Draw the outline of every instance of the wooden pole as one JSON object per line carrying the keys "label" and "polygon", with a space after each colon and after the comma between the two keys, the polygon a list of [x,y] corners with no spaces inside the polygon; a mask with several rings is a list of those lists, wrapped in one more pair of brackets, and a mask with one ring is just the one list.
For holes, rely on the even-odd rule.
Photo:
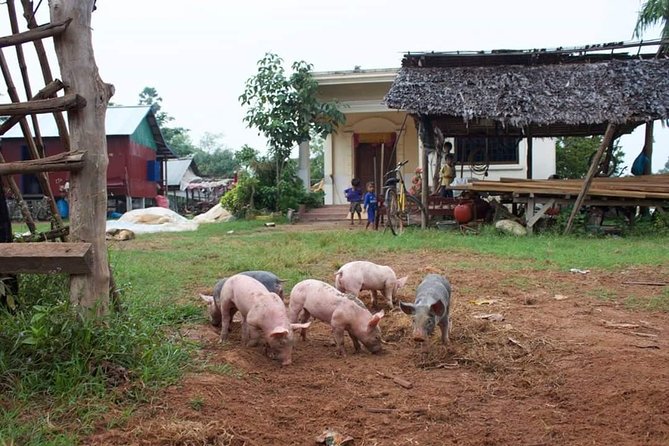
{"label": "wooden pole", "polygon": [[105,127],[105,116],[109,100],[114,91],[113,86],[103,82],[99,75],[92,45],[91,15],[95,0],[50,0],[49,5],[51,22],[58,22],[69,18],[73,19],[66,31],[53,39],[63,81],[67,85],[66,92],[76,92],[86,100],[86,107],[68,111],[68,120],[72,145],[86,151],[82,171],[70,173],[70,237],[72,242],[87,242],[92,244],[91,274],[72,274],[70,281],[70,299],[84,317],[107,314],[109,308],[110,274],[105,236],[106,223],[107,191],[106,179],[108,160]]}
{"label": "wooden pole", "polygon": [[526,179],[533,179],[533,139],[530,127],[527,130],[527,151],[526,158],[527,168],[527,172]]}
{"label": "wooden pole", "polygon": [[[434,150],[434,133],[431,121],[425,116],[421,116],[419,123],[419,135],[421,139],[423,148],[421,166],[424,173],[429,172],[429,162],[428,153],[430,150]],[[422,202],[425,209],[428,209],[429,183],[425,177],[422,186]],[[421,224],[422,229],[427,228],[427,213],[422,213]]]}
{"label": "wooden pole", "polygon": [[71,21],[67,19],[61,22],[46,24],[27,31],[0,38],[0,48],[17,45],[50,37],[55,36],[64,32],[68,27]]}
{"label": "wooden pole", "polygon": [[653,137],[654,121],[648,121],[645,126],[645,140],[643,149],[643,153],[648,159],[648,163],[644,167],[644,175],[648,175],[652,174],[652,166],[653,144]]}
{"label": "wooden pole", "polygon": [[[15,114],[11,111],[16,108],[20,110],[24,106],[31,109],[34,104],[60,100],[64,98],[48,99],[23,103],[19,103],[19,97],[13,82],[9,67],[1,49],[0,50],[0,67],[7,86],[8,93],[13,103],[0,105],[0,115],[9,114]],[[63,227],[62,220],[56,205],[47,175],[43,173],[38,173],[36,177],[40,186],[42,193],[47,200],[49,206],[51,221],[54,227]],[[32,158],[37,160],[40,156],[35,141],[32,136],[30,128],[27,121],[24,116],[19,122],[23,135]]]}
{"label": "wooden pole", "polygon": [[[44,81],[46,85],[51,84],[54,80],[50,67],[48,57],[42,40],[35,40],[33,42],[42,72]],[[66,125],[65,120],[61,112],[54,112],[53,114],[59,133],[61,142],[65,151],[70,151],[70,145],[69,132]],[[35,19],[33,9],[33,4],[32,0],[21,0],[24,12],[24,18],[26,19],[28,28],[33,29],[39,27]],[[55,97],[55,93],[53,93],[52,97]]]}
{"label": "wooden pole", "polygon": [[[9,214],[1,176],[0,177],[0,243],[11,243],[13,240],[12,228],[11,223],[11,218]],[[14,296],[18,294],[18,280],[16,275],[10,274],[6,275],[2,274],[0,278],[5,284],[5,292],[0,295],[0,303],[8,304],[9,296]]]}
{"label": "wooden pole", "polygon": [[608,125],[603,139],[598,150],[594,156],[580,192],[575,202],[570,216],[565,229],[564,234],[567,235],[571,230],[575,218],[587,193],[603,154],[613,139],[615,132],[615,125],[610,123]]}

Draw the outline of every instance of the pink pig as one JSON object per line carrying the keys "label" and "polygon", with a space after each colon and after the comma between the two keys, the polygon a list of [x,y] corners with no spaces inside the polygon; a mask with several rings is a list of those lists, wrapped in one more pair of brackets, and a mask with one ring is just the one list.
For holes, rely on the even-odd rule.
{"label": "pink pig", "polygon": [[377,291],[380,291],[387,300],[390,307],[393,308],[393,301],[398,289],[406,284],[408,276],[398,279],[393,269],[388,266],[379,265],[366,261],[355,261],[344,264],[335,275],[335,285],[338,290],[347,293],[352,293],[357,297],[361,290],[370,290],[372,294],[372,306],[376,306]]}
{"label": "pink pig", "polygon": [[[301,321],[306,322],[311,316],[326,323],[331,326],[338,350],[342,356],[346,354],[344,343],[344,332],[348,331],[351,338],[356,352],[360,351],[359,341],[372,353],[377,353],[382,350],[381,341],[381,334],[378,324],[384,315],[383,310],[373,315],[358,299],[342,293],[327,283],[311,279],[307,279],[295,285],[290,294],[289,311],[289,317],[292,322],[297,322],[300,312],[302,312]],[[302,329],[302,338],[306,340],[306,330]]]}
{"label": "pink pig", "polygon": [[250,339],[249,345],[255,345],[262,331],[267,346],[278,353],[278,357],[283,365],[292,364],[293,330],[309,328],[310,323],[302,324],[290,324],[283,301],[276,293],[269,292],[262,283],[246,275],[238,274],[227,279],[221,292],[220,302],[221,310],[221,340],[225,341],[228,336],[229,327],[235,312],[239,311],[242,316],[242,342],[245,346]]}

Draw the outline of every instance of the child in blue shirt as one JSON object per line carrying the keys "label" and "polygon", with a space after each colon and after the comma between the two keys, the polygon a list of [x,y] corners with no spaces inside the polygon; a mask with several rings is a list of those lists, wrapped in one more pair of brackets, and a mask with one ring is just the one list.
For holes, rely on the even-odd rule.
{"label": "child in blue shirt", "polygon": [[377,201],[376,196],[374,192],[375,187],[373,182],[368,182],[366,186],[367,191],[364,197],[364,203],[363,205],[364,209],[367,213],[367,220],[366,229],[372,224],[374,229],[376,229],[375,222],[376,213],[377,207]]}
{"label": "child in blue shirt", "polygon": [[351,224],[352,226],[354,223],[354,213],[357,213],[360,224],[362,224],[361,213],[362,211],[361,204],[363,200],[362,191],[360,187],[360,180],[357,178],[353,178],[351,182],[352,187],[345,190],[345,195],[347,199],[350,204]]}

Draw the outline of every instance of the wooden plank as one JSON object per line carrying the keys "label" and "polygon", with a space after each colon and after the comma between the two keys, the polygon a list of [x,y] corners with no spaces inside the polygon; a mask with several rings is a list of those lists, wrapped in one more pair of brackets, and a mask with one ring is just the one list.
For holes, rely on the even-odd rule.
{"label": "wooden plank", "polygon": [[[538,220],[551,208],[555,205],[555,199],[551,199],[543,205],[542,208],[529,218],[526,223],[526,226],[529,231]],[[528,200],[528,207],[530,203],[535,204],[535,200]]]}
{"label": "wooden plank", "polygon": [[73,19],[69,18],[60,22],[50,23],[36,27],[27,31],[8,36],[0,37],[0,49],[9,46],[17,45],[54,36],[60,34],[66,30],[72,20]]}
{"label": "wooden plank", "polygon": [[592,161],[581,190],[576,200],[564,231],[564,235],[569,234],[576,216],[580,210],[580,208],[584,199],[587,194],[596,170],[597,170],[599,163],[605,150],[613,139],[615,133],[616,127],[614,124],[609,123],[601,144]]}
{"label": "wooden plank", "polygon": [[0,116],[19,116],[24,115],[57,112],[83,108],[86,104],[86,100],[81,96],[77,94],[71,94],[61,97],[23,102],[18,102],[10,104],[0,104]]}
{"label": "wooden plank", "polygon": [[[31,100],[35,100],[44,99],[48,98],[54,95],[60,90],[64,88],[64,84],[60,80],[56,79],[47,85],[31,98]],[[20,121],[23,115],[19,116],[15,116],[8,119],[0,125],[0,135],[4,134]]]}
{"label": "wooden plank", "polygon": [[91,243],[53,243],[39,242],[37,243],[10,243],[0,244],[0,273],[44,273],[91,274],[93,256]]}
{"label": "wooden plank", "polygon": [[29,160],[5,163],[0,165],[0,175],[19,174],[54,171],[77,171],[82,169],[85,152],[81,151],[75,152],[65,152],[55,155],[35,160]]}

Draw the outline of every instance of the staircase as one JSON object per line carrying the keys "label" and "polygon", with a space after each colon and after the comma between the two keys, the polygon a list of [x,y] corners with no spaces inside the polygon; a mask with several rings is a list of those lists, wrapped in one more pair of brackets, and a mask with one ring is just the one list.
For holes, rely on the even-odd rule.
{"label": "staircase", "polygon": [[[323,207],[308,210],[300,215],[300,222],[308,223],[319,222],[345,222],[348,216],[349,204],[344,204],[342,205],[327,205]],[[357,215],[356,220],[357,222]]]}

